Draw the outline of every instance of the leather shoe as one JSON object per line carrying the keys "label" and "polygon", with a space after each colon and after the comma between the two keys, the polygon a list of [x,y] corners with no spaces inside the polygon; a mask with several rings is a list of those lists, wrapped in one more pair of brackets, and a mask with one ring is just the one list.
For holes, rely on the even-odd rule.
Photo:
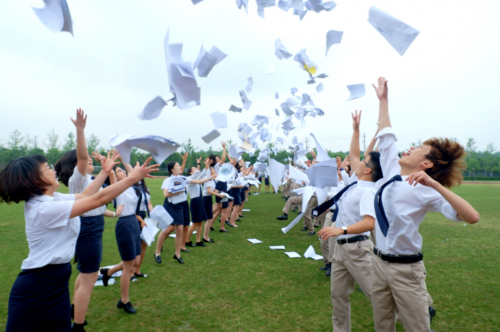
{"label": "leather shoe", "polygon": [[120,309],[124,309],[125,312],[130,314],[134,314],[138,311],[131,305],[130,301],[124,304],[121,299],[120,299],[117,305],[118,308]]}
{"label": "leather shoe", "polygon": [[71,331],[74,332],[86,332],[86,330],[84,328],[85,324],[81,324],[73,323]]}
{"label": "leather shoe", "polygon": [[228,233],[230,232],[224,229],[220,229],[219,232],[224,233]]}
{"label": "leather shoe", "polygon": [[327,269],[327,265],[324,266],[318,269],[321,271],[326,271]]}
{"label": "leather shoe", "polygon": [[310,232],[306,235],[308,236],[312,236],[316,234],[315,231],[311,231],[313,232]]}
{"label": "leather shoe", "polygon": [[154,253],[154,256],[156,263],[161,264],[162,262],[162,260],[161,255],[156,255],[156,253]]}
{"label": "leather shoe", "polygon": [[206,243],[214,243],[214,240],[210,238],[209,240],[205,240],[203,237],[202,241]]}
{"label": "leather shoe", "polygon": [[194,246],[202,247],[206,247],[206,245],[202,242],[196,242],[196,245]]}
{"label": "leather shoe", "polygon": [[276,218],[278,220],[288,220],[288,216],[284,214]]}
{"label": "leather shoe", "polygon": [[432,323],[433,318],[436,314],[436,310],[431,306],[429,307],[430,323]]}
{"label": "leather shoe", "polygon": [[193,241],[188,241],[190,242],[186,242],[185,245],[185,246],[194,247],[195,245],[191,242]]}
{"label": "leather shoe", "polygon": [[189,253],[191,252],[187,249],[182,249],[181,247],[181,252]]}
{"label": "leather shoe", "polygon": [[212,227],[210,227],[210,231],[214,231],[214,228]]}
{"label": "leather shoe", "polygon": [[304,226],[305,227],[301,228],[301,231],[308,231],[308,228]]}
{"label": "leather shoe", "polygon": [[331,263],[329,263],[327,267],[327,269],[325,275],[329,277],[330,275],[331,277]]}
{"label": "leather shoe", "polygon": [[185,263],[182,258],[183,257],[177,257],[174,253],[173,259],[176,259],[180,264],[184,264]]}
{"label": "leather shoe", "polygon": [[102,278],[103,284],[106,288],[108,286],[108,282],[111,277],[107,274],[109,270],[109,268],[103,268],[99,270],[101,271],[100,272],[103,276]]}

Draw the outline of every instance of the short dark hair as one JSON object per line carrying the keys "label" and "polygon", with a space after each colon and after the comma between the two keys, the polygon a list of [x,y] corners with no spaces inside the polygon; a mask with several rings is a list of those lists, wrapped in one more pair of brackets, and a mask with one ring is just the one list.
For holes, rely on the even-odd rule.
{"label": "short dark hair", "polygon": [[[71,176],[73,175],[75,166],[78,160],[77,157],[76,149],[65,152],[62,157],[55,163],[54,167],[56,171],[59,181],[62,182],[65,186],[69,187],[68,183]],[[85,176],[87,174],[82,174]]]}
{"label": "short dark hair", "polygon": [[370,158],[369,166],[371,170],[371,177],[373,182],[377,182],[379,179],[383,178],[383,175],[380,163],[380,153],[375,151],[369,152]]}
{"label": "short dark hair", "polygon": [[[214,154],[210,154],[208,157],[211,161],[210,167],[214,167],[217,161],[216,162],[216,157],[219,155]],[[219,157],[220,159],[220,156]]]}
{"label": "short dark hair", "polygon": [[167,164],[167,169],[170,175],[172,175],[172,171],[175,166],[178,162],[174,161],[172,161]]}
{"label": "short dark hair", "polygon": [[40,171],[40,165],[46,163],[47,159],[41,155],[32,155],[23,157],[10,161],[4,169],[0,173],[0,203],[4,202],[8,203],[13,202],[18,203],[21,201],[27,201],[33,197],[43,195],[46,189],[50,184],[45,182],[42,177]]}

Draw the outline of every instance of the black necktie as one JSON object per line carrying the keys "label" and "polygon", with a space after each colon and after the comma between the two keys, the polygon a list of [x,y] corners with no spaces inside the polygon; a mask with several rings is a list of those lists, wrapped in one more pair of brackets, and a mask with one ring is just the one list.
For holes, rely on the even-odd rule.
{"label": "black necktie", "polygon": [[339,192],[331,199],[320,205],[314,209],[313,208],[312,215],[314,216],[318,216],[325,212],[327,210],[333,205],[335,205],[335,211],[332,217],[332,221],[336,221],[336,218],[339,210],[337,202],[347,190],[357,183],[357,181],[355,181],[348,186],[344,188]]}
{"label": "black necktie", "polygon": [[377,192],[375,196],[374,205],[378,223],[381,230],[384,236],[386,237],[388,232],[389,226],[388,220],[383,206],[382,199],[382,193],[385,188],[390,184],[396,181],[402,181],[402,177],[398,174],[393,177],[382,186],[380,188]]}
{"label": "black necktie", "polygon": [[[144,195],[145,199],[146,213],[148,217],[150,217],[149,210],[149,206],[147,205],[149,205],[147,196],[147,192],[146,192],[144,184],[141,181],[140,185],[142,192]],[[139,208],[140,210],[140,207]]]}

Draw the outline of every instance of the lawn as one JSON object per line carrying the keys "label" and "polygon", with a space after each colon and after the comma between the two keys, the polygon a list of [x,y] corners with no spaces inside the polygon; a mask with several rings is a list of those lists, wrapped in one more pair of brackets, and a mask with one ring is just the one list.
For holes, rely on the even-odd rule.
{"label": "lawn", "polygon": [[[302,255],[310,244],[321,254],[318,237],[307,237],[298,224],[286,236],[281,230],[288,222],[277,221],[284,203],[280,195],[262,194],[251,197],[245,208],[251,209],[239,223],[240,229],[228,228],[230,233],[219,233],[217,222],[211,236],[216,241],[205,248],[192,248],[191,253],[182,255],[187,264],[178,264],[173,258],[174,240],[168,237],[163,254],[163,265],[156,264],[153,258],[153,248],[148,248],[142,270],[150,276],[131,284],[131,301],[138,311],[137,315],[127,315],[115,307],[120,295],[119,284],[95,288],[87,317],[89,324],[86,331],[331,331],[330,281],[319,268],[323,262],[300,258],[289,259],[282,251],[268,249],[270,245],[285,245],[288,251],[296,251]],[[431,327],[436,331],[500,331],[500,285],[498,281],[500,258],[499,229],[500,185],[465,184],[455,191],[470,202],[482,214],[478,225],[466,225],[450,221],[438,214],[429,214],[421,227],[423,237],[428,290],[433,298],[437,314]],[[24,229],[23,204],[11,205],[1,204],[0,209],[0,248],[3,255],[0,272],[0,329],[6,325],[8,297],[12,285],[28,252]],[[374,331],[371,305],[360,291],[351,295],[353,324],[352,331]],[[114,234],[116,219],[107,219],[104,240],[103,266],[120,262]],[[153,205],[163,204],[160,187],[162,179],[149,180],[149,188],[154,188],[152,198]],[[71,293],[77,273],[75,265],[70,283]],[[264,243],[252,245],[247,238],[257,238]],[[400,325],[397,331],[405,331]]]}

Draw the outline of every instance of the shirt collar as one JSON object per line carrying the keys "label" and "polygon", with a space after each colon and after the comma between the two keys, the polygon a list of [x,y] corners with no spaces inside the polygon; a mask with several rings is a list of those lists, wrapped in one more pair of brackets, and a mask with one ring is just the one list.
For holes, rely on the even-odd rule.
{"label": "shirt collar", "polygon": [[373,188],[376,186],[375,183],[375,182],[360,180],[358,180],[357,185],[358,187],[362,187]]}

